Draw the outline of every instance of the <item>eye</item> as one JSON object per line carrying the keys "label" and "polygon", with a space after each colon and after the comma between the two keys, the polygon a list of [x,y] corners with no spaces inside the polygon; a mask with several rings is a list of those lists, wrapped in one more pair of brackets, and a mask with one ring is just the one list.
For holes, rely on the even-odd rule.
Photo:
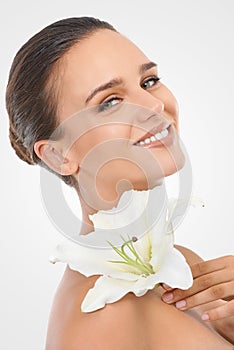
{"label": "eye", "polygon": [[160,78],[156,76],[153,76],[149,78],[144,81],[141,85],[141,86],[143,89],[147,89],[159,84]]}
{"label": "eye", "polygon": [[121,99],[117,97],[113,97],[105,101],[98,106],[98,112],[101,112],[106,110],[114,106],[120,102],[121,100]]}

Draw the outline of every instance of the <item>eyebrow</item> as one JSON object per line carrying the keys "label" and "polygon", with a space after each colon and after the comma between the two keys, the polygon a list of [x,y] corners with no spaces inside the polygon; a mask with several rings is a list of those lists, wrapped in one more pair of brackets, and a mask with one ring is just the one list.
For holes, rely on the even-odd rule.
{"label": "eyebrow", "polygon": [[[120,85],[123,84],[123,80],[120,78],[115,78],[103,84],[91,91],[86,100],[85,103],[86,104],[98,93],[103,91]],[[148,70],[154,67],[157,67],[157,64],[154,62],[149,62],[142,64],[139,68],[139,73],[142,74],[143,74]]]}

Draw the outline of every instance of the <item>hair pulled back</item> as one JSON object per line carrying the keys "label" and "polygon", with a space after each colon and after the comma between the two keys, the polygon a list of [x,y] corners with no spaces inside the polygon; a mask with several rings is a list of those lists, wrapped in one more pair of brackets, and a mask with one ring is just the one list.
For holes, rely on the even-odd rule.
{"label": "hair pulled back", "polygon": [[107,29],[117,31],[108,23],[92,17],[78,17],[76,18],[69,18],[58,21],[46,27],[36,34],[25,43],[15,56],[10,70],[8,83],[6,93],[6,105],[10,123],[9,132],[10,142],[16,153],[22,160],[30,164],[39,164],[57,175],[65,181],[65,183],[71,186],[75,186],[75,181],[73,176],[65,176],[58,174],[53,171],[38,157],[34,151],[34,143],[40,140],[49,139],[51,135],[58,126],[56,91],[56,83],[48,84],[56,64],[71,47],[86,38],[99,29]]}

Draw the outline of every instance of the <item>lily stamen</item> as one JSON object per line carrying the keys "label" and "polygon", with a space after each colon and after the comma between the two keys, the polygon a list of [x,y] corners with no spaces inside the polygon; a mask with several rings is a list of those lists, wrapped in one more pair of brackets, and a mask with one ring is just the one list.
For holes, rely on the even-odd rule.
{"label": "lily stamen", "polygon": [[[139,255],[133,245],[133,238],[135,242],[137,239],[135,240],[136,237],[131,238],[127,241],[121,236],[124,242],[121,247],[121,250],[116,247],[110,242],[108,240],[108,242],[118,255],[119,255],[126,261],[116,260],[109,260],[109,262],[121,264],[125,264],[135,268],[138,270],[140,275],[142,275],[142,274],[147,276],[151,274],[154,274],[155,272],[153,268],[149,263],[145,263]],[[126,245],[136,258],[134,261],[130,256],[129,256],[125,250]]]}

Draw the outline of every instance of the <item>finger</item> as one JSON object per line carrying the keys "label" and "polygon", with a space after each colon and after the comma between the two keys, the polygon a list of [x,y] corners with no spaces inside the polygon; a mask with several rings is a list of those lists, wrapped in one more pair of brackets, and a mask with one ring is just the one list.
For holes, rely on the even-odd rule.
{"label": "finger", "polygon": [[177,289],[171,290],[167,290],[167,292],[163,294],[162,299],[166,302],[172,303],[177,301],[191,296],[216,285],[228,282],[231,282],[231,278],[230,273],[228,270],[220,270],[222,271],[218,271],[196,278],[194,281],[192,287],[186,290]]}
{"label": "finger", "polygon": [[216,271],[226,269],[224,268],[229,267],[233,272],[234,266],[234,256],[230,255],[218,258],[207,261],[203,261],[198,263],[191,266],[191,270],[194,278]]}
{"label": "finger", "polygon": [[233,316],[234,316],[234,300],[228,302],[224,305],[208,311],[206,312],[201,316],[202,320],[207,321],[214,321],[228,317]]}
{"label": "finger", "polygon": [[175,304],[177,308],[181,310],[185,310],[204,304],[220,299],[222,299],[228,297],[233,294],[234,287],[234,283],[233,281],[231,282],[224,283],[222,284],[216,285],[206,290],[196,294],[192,296],[182,300],[180,300]]}
{"label": "finger", "polygon": [[170,291],[168,290],[173,290],[173,288],[164,283],[161,283],[161,285],[165,290]]}

